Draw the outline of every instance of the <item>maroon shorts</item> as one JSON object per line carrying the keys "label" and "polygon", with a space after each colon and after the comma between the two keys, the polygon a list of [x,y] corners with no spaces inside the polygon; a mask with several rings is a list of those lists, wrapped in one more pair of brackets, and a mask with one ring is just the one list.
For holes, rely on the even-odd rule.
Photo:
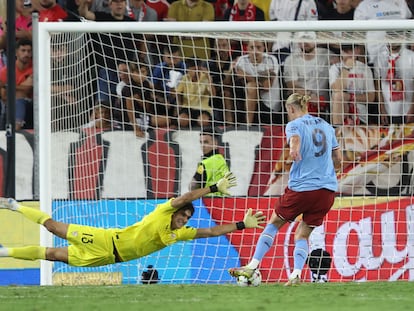
{"label": "maroon shorts", "polygon": [[290,222],[294,221],[299,214],[303,214],[302,219],[308,225],[312,227],[318,226],[322,224],[324,216],[328,213],[334,202],[335,196],[335,192],[326,189],[298,192],[286,188],[284,193],[276,204],[275,209],[276,214],[283,219]]}

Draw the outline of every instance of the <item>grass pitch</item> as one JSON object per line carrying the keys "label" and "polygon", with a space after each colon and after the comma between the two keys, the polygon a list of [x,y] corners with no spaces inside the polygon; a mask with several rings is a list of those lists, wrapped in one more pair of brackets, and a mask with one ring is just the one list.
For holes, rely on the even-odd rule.
{"label": "grass pitch", "polygon": [[273,284],[244,288],[233,285],[178,285],[96,286],[52,286],[42,287],[38,286],[24,287],[16,286],[0,287],[0,310],[61,311],[71,310],[76,311],[117,311],[142,310],[193,311],[210,310],[236,311],[251,310],[316,311],[328,310],[337,311],[355,311],[359,310],[370,311],[390,310],[395,311],[414,310],[414,282],[395,282],[337,283],[315,284],[302,284],[296,287],[285,288],[280,284]]}

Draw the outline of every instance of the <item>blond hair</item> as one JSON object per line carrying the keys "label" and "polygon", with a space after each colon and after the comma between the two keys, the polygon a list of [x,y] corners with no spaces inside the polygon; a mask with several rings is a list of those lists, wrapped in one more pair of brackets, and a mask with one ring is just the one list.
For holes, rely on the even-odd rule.
{"label": "blond hair", "polygon": [[293,93],[288,97],[286,101],[286,105],[292,105],[296,106],[302,110],[300,111],[307,112],[309,100],[312,98],[308,95],[302,95],[297,93]]}

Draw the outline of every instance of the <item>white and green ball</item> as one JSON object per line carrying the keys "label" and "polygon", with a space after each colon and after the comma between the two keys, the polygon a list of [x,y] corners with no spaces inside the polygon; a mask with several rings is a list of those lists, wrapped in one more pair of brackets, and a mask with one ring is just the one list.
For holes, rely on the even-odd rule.
{"label": "white and green ball", "polygon": [[255,287],[260,285],[262,280],[262,277],[260,271],[257,269],[256,269],[253,274],[250,278],[248,278],[245,276],[241,276],[237,277],[237,284],[242,287],[254,286]]}

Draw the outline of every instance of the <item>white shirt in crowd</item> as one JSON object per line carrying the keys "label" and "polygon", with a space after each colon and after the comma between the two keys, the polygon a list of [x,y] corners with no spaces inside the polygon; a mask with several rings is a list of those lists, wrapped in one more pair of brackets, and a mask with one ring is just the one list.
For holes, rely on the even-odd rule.
{"label": "white shirt in crowd", "polygon": [[284,78],[285,82],[295,81],[295,85],[318,95],[319,96],[324,96],[325,100],[329,98],[329,53],[327,49],[323,48],[315,48],[315,53],[314,58],[306,60],[303,56],[301,51],[295,52],[291,54],[286,58],[284,66]]}
{"label": "white shirt in crowd", "polygon": [[[387,20],[410,19],[412,14],[405,0],[364,0],[359,3],[354,12],[354,20]],[[367,40],[372,41],[367,44],[369,59],[372,63],[372,57],[377,54],[384,44],[385,31],[369,31],[366,36]]]}
{"label": "white shirt in crowd", "polygon": [[[270,20],[287,21],[291,21],[295,20],[295,16],[300,0],[272,0],[269,9],[269,16]],[[302,0],[298,15],[296,20],[304,21],[305,20],[318,20],[318,14],[316,4],[314,0]],[[290,43],[289,40],[292,34],[287,32],[284,33],[280,32],[277,35],[277,41],[273,44],[272,51],[276,51],[284,48],[288,48]]]}
{"label": "white shirt in crowd", "polygon": [[[386,110],[389,116],[403,116],[407,114],[410,107],[413,103],[414,81],[414,52],[404,47],[397,53],[390,55],[389,49],[387,47],[378,53],[378,59],[374,62],[380,65],[377,68],[381,81],[381,86]],[[403,98],[398,100],[398,99],[393,98],[393,93],[396,89],[395,85],[392,85],[387,77],[390,66],[390,60],[392,57],[395,61],[395,76],[394,80],[401,84],[397,88],[403,91]]]}
{"label": "white shirt in crowd", "polygon": [[[370,67],[364,63],[356,60],[354,66],[350,68],[347,81],[345,87],[344,91],[355,94],[362,94],[370,92],[375,92],[375,87],[373,75],[372,71]],[[333,64],[330,68],[329,73],[329,85],[332,86],[336,80],[340,77],[341,73],[341,69],[345,65],[341,62]],[[356,105],[358,116],[362,123],[368,124],[368,102],[357,102]]]}
{"label": "white shirt in crowd", "polygon": [[273,71],[276,75],[276,76],[270,89],[268,92],[262,92],[260,95],[261,100],[266,106],[272,110],[277,111],[281,111],[282,106],[280,95],[279,70],[279,65],[277,60],[275,56],[263,53],[263,59],[261,63],[257,64],[253,64],[250,60],[248,54],[241,56],[237,61],[235,65],[235,70],[241,70],[247,74],[254,77],[258,77],[260,73],[268,71]]}

